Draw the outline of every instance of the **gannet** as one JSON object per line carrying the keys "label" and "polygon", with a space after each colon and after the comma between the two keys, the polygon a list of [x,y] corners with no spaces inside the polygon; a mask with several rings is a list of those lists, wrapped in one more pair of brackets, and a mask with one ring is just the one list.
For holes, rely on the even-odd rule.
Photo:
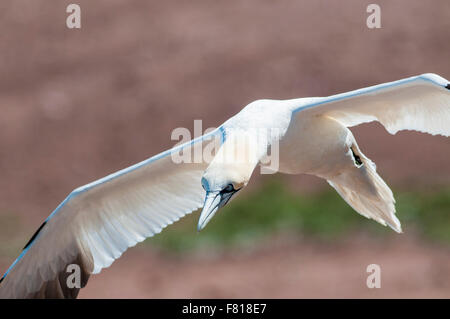
{"label": "gannet", "polygon": [[[54,210],[32,237],[1,279],[0,298],[74,298],[86,284],[90,275],[99,273],[103,268],[108,267],[128,248],[160,232],[164,228],[186,215],[202,207],[197,228],[203,229],[218,210],[247,185],[256,167],[263,165],[269,147],[277,145],[279,153],[276,171],[289,174],[311,174],[325,179],[357,213],[391,228],[400,234],[401,226],[395,214],[393,193],[377,173],[375,164],[362,153],[349,127],[378,120],[391,135],[401,130],[414,130],[431,134],[450,135],[450,81],[434,74],[425,74],[327,97],[305,98],[286,100],[258,100],[251,103],[216,129],[137,164],[76,189]],[[213,148],[211,161],[203,159],[190,162],[177,161],[175,154],[194,152],[208,147]],[[73,287],[67,284],[69,265],[78,265],[81,285]],[[264,139],[259,132],[270,129],[277,132]],[[213,140],[217,148],[209,147]]]}

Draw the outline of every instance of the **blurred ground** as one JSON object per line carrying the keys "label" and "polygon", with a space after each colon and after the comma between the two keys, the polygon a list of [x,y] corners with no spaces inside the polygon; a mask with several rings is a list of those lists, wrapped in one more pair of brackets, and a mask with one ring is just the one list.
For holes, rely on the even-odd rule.
{"label": "blurred ground", "polygon": [[[92,278],[87,288],[80,293],[80,298],[270,298],[448,298],[450,291],[450,257],[449,250],[438,246],[426,245],[408,236],[399,236],[378,242],[360,235],[356,234],[344,241],[324,244],[297,239],[273,238],[256,250],[242,249],[219,254],[200,254],[181,257],[157,253],[147,249],[135,249],[126,254],[126,258],[119,259],[113,267],[102,271],[101,275]],[[369,289],[366,284],[367,276],[366,267],[374,262],[381,266],[381,289]]]}
{"label": "blurred ground", "polygon": [[[170,132],[177,127],[193,128],[193,119],[203,119],[204,127],[217,126],[252,100],[260,98],[290,98],[306,96],[323,96],[432,71],[450,79],[449,51],[450,3],[446,0],[429,3],[420,0],[378,1],[382,9],[382,30],[368,30],[365,24],[367,1],[268,1],[262,0],[240,1],[120,1],[116,0],[78,1],[82,9],[82,30],[70,30],[65,27],[65,7],[73,1],[44,1],[5,0],[0,3],[0,110],[0,233],[0,266],[3,271],[18,254],[20,248],[43,220],[72,189],[144,159],[175,144],[170,138]],[[302,251],[310,252],[312,272],[322,261],[326,278],[351,282],[352,275],[347,271],[340,280],[332,269],[334,263],[341,269],[365,251],[364,246],[343,241],[335,258],[321,251],[327,248],[307,242],[291,242],[280,257],[276,249],[256,253],[255,257],[229,262],[227,255],[202,265],[204,273],[189,271],[198,267],[199,261],[192,257],[176,260],[137,249],[130,252],[102,276],[135,276],[131,283],[146,275],[159,277],[159,296],[184,296],[198,296],[210,290],[217,296],[242,295],[210,280],[217,272],[209,266],[223,265],[222,271],[230,277],[247,263],[257,278],[267,278],[268,270],[277,258],[294,258],[294,264],[280,264],[280,273],[286,272],[305,260]],[[390,136],[376,123],[353,129],[363,152],[377,163],[378,170],[388,183],[398,189],[435,190],[450,184],[450,140],[411,132]],[[443,258],[441,272],[450,278],[446,247],[430,247],[406,236],[405,242],[375,248],[374,253],[388,263],[427,265]],[[274,285],[248,291],[247,297],[258,296],[264,292],[293,297],[310,295],[349,296],[360,291],[351,284],[342,291],[314,288],[314,279],[296,289],[268,279]],[[146,259],[168,269],[182,265],[176,276],[187,275],[198,287],[211,286],[203,292],[177,286],[169,273],[147,270]],[[295,176],[285,179],[297,192],[320,192],[327,184],[308,176]],[[416,266],[410,287],[421,287],[423,278],[433,278],[433,267]],[[422,296],[450,294],[449,287],[431,279],[424,287]],[[94,279],[88,286],[85,296],[109,296],[100,287],[105,281]],[[115,292],[117,297],[157,296],[137,285],[134,291]],[[413,289],[386,290],[386,296],[412,296]],[[257,189],[269,177],[255,179],[250,188]],[[376,239],[366,239],[374,246]]]}

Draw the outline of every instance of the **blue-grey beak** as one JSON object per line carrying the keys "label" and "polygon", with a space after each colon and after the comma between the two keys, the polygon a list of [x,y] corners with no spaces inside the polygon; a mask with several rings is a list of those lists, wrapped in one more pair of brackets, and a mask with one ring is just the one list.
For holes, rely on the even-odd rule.
{"label": "blue-grey beak", "polygon": [[220,208],[224,206],[229,200],[236,191],[229,192],[225,192],[217,191],[215,192],[211,191],[207,191],[206,197],[202,212],[201,212],[198,223],[197,230],[200,231],[203,229],[212,218],[218,210]]}

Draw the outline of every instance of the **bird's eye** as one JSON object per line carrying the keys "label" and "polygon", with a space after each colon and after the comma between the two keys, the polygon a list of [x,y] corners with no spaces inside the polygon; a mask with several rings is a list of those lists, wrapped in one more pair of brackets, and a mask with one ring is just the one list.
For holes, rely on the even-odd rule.
{"label": "bird's eye", "polygon": [[225,193],[229,193],[235,190],[233,185],[231,184],[229,184],[221,191]]}

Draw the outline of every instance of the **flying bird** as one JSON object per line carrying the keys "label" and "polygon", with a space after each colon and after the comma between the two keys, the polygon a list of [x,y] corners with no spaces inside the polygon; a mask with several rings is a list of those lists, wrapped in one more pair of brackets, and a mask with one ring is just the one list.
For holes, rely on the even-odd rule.
{"label": "flying bird", "polygon": [[[401,130],[414,130],[435,135],[450,136],[450,82],[434,73],[416,76],[327,97],[303,98],[287,100],[258,100],[251,103],[213,131],[110,175],[74,190],[48,217],[25,246],[20,255],[1,278],[0,298],[75,298],[90,276],[109,266],[128,248],[160,232],[164,228],[186,215],[202,207],[198,223],[198,230],[202,230],[220,208],[247,185],[255,168],[263,163],[268,149],[277,144],[279,152],[277,171],[290,174],[311,174],[325,179],[356,212],[400,232],[402,227],[396,216],[393,193],[377,173],[375,164],[362,153],[349,127],[378,120],[391,135]],[[210,161],[202,160],[189,163],[174,161],[174,155],[207,147],[214,140],[218,147]],[[68,265],[79,265],[81,279],[78,287],[67,286]],[[276,133],[266,138],[259,138],[258,132],[276,128]],[[242,155],[239,161],[225,153]]]}

